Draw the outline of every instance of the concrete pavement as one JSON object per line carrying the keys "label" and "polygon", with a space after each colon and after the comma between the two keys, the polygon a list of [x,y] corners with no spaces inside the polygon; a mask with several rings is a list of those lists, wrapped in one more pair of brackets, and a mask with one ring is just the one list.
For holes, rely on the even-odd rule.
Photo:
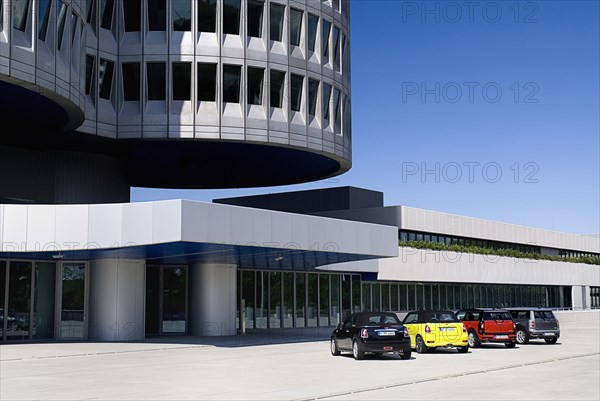
{"label": "concrete pavement", "polygon": [[0,346],[0,396],[1,400],[26,399],[54,400],[97,399],[137,400],[142,399],[189,399],[212,400],[251,399],[261,400],[330,398],[335,399],[511,399],[561,399],[600,400],[600,319],[562,323],[562,335],[557,345],[548,345],[541,341],[507,350],[503,345],[488,345],[461,355],[452,350],[442,350],[422,355],[414,353],[412,360],[404,361],[395,355],[368,358],[363,361],[355,361],[348,355],[331,357],[326,340],[304,342],[327,334],[323,332],[292,338],[297,342],[289,343],[273,338],[267,342],[255,335],[254,345],[243,346],[244,339],[213,340],[211,344],[190,338],[148,340],[140,343],[92,343],[12,344]]}

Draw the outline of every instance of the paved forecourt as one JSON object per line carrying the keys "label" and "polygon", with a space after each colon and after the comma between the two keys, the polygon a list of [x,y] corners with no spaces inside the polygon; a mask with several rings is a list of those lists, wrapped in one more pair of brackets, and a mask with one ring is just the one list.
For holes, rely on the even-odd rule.
{"label": "paved forecourt", "polygon": [[174,343],[163,339],[134,343],[77,343],[0,345],[0,400],[20,399],[61,400],[86,399],[204,399],[208,400],[255,399],[444,399],[455,400],[474,399],[561,399],[598,400],[600,396],[600,322],[596,313],[593,320],[566,322],[561,325],[562,335],[557,345],[549,345],[537,341],[508,350],[502,345],[488,345],[461,355],[452,350],[441,350],[426,354],[414,354],[411,360],[404,361],[394,355],[377,357],[372,356],[363,361],[355,361],[348,355],[331,357],[328,341],[321,341],[269,344],[268,338],[262,345],[238,346],[245,341],[240,339],[209,345],[186,338]]}

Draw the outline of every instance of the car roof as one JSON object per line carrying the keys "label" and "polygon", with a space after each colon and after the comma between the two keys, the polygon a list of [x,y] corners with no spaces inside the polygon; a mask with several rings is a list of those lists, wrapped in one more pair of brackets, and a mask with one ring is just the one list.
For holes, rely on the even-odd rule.
{"label": "car roof", "polygon": [[466,309],[461,309],[458,311],[476,311],[491,312],[489,311],[498,312],[505,312],[509,309],[507,308],[464,308]]}
{"label": "car roof", "polygon": [[552,311],[552,309],[550,308],[532,307],[510,307],[505,309],[512,311],[518,310],[537,311]]}

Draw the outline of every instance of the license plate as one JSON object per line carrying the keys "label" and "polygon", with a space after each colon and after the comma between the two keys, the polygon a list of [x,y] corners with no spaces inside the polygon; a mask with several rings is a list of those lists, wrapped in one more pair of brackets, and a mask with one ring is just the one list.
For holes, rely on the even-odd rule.
{"label": "license plate", "polygon": [[397,333],[393,331],[381,331],[377,333],[379,334],[377,335],[382,336],[393,336]]}
{"label": "license plate", "polygon": [[508,335],[495,335],[494,338],[497,339],[508,339]]}
{"label": "license plate", "polygon": [[456,329],[452,327],[442,327],[438,329],[441,331],[453,331]]}
{"label": "license plate", "polygon": [[553,336],[556,334],[552,333],[544,333],[544,336]]}

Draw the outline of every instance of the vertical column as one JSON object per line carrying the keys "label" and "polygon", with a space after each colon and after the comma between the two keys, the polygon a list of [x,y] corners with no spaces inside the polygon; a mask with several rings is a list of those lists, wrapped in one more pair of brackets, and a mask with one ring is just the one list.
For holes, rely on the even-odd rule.
{"label": "vertical column", "polygon": [[236,309],[236,264],[222,264],[208,263],[206,264],[195,264],[190,267],[189,276],[189,334],[196,336],[212,336],[235,335],[236,331],[235,313]]}
{"label": "vertical column", "polygon": [[145,311],[144,307],[145,291],[145,260],[111,259],[101,259],[90,262],[89,331],[89,339],[97,341],[121,341],[142,340],[145,336],[144,321]]}

